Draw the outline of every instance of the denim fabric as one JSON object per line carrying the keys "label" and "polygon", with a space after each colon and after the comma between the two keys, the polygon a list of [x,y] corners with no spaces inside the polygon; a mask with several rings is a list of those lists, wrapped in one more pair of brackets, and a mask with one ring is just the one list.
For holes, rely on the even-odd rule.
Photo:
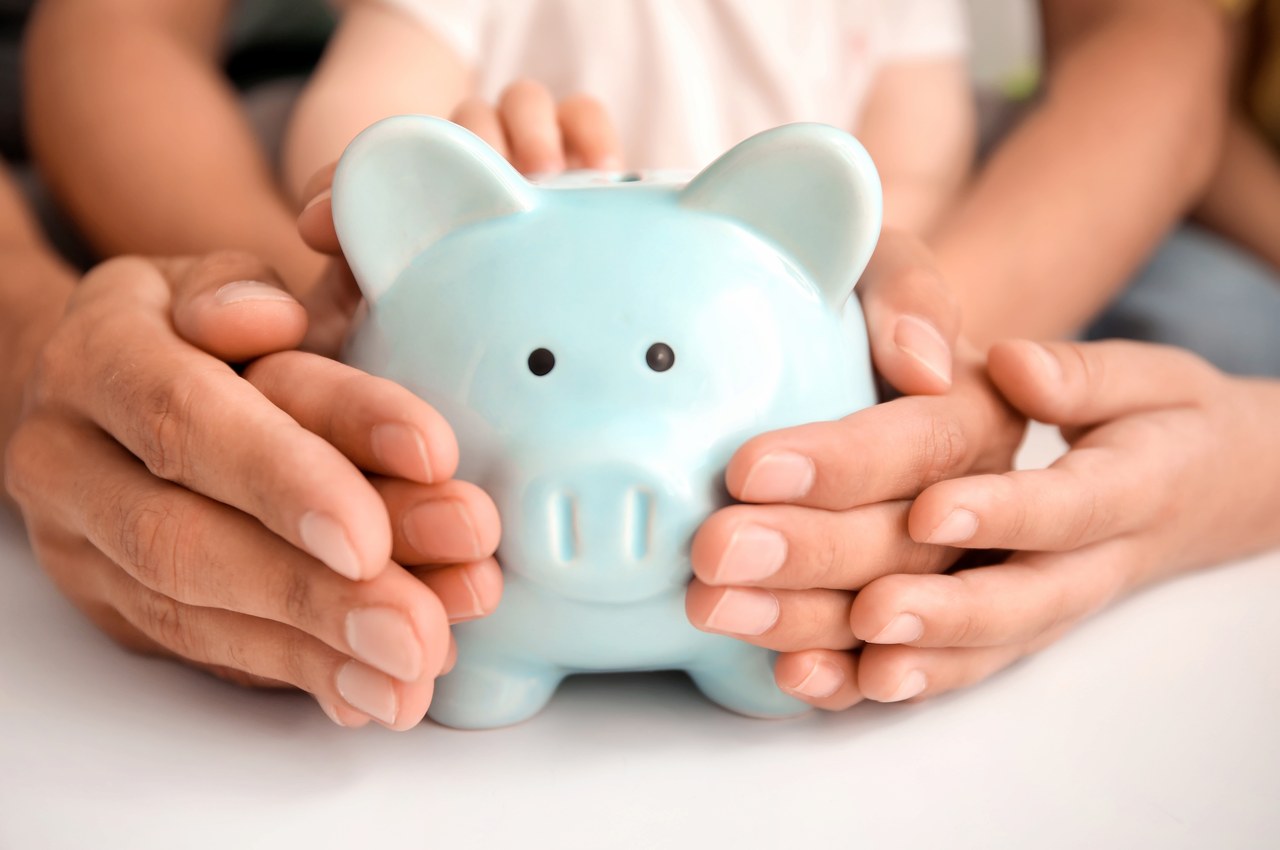
{"label": "denim fabric", "polygon": [[1187,224],[1173,233],[1132,283],[1086,332],[1086,339],[1127,338],[1174,345],[1193,350],[1226,372],[1242,375],[1280,377],[1280,272],[1250,254],[1202,228]]}

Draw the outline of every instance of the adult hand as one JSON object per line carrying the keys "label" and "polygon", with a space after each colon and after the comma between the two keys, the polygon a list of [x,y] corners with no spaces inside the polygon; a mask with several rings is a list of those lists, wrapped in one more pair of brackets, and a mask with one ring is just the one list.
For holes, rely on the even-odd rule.
{"label": "adult hand", "polygon": [[1082,619],[1135,588],[1185,570],[1222,561],[1280,544],[1275,517],[1280,504],[1280,447],[1274,437],[1280,409],[1280,383],[1227,377],[1188,351],[1130,342],[1036,344],[1019,340],[994,346],[988,357],[991,378],[1012,404],[1029,417],[1059,426],[1071,449],[1048,469],[966,477],[935,484],[918,497],[907,522],[913,539],[926,543],[1017,550],[1007,562],[943,576],[893,575],[870,582],[852,603],[851,631],[868,642],[855,671],[859,689],[869,698],[883,701],[930,696],[978,681],[1049,644]]}
{"label": "adult hand", "polygon": [[[391,728],[406,729],[422,719],[449,651],[448,621],[483,614],[496,605],[501,577],[491,557],[499,533],[493,504],[476,489],[450,480],[458,453],[450,430],[434,411],[399,387],[324,359],[290,351],[306,333],[306,313],[256,261],[242,255],[222,254],[196,260],[150,261],[130,257],[107,262],[86,276],[28,383],[26,415],[8,446],[6,485],[22,509],[33,547],[55,584],[103,631],[129,648],[178,658],[245,684],[289,684],[310,692],[337,723],[362,726],[370,717]],[[255,362],[241,378],[227,365],[274,350],[284,352]],[[454,565],[413,574],[390,560]],[[389,477],[367,481],[360,467]]]}
{"label": "adult hand", "polygon": [[823,709],[842,709],[860,700],[856,638],[849,618],[856,591],[875,579],[895,573],[938,573],[949,567],[960,554],[956,549],[915,541],[906,530],[912,499],[937,481],[977,472],[1009,470],[1025,423],[992,389],[976,354],[957,341],[959,313],[926,248],[909,235],[886,231],[857,290],[868,321],[873,362],[884,380],[907,395],[831,422],[815,423],[768,433],[748,441],[731,460],[725,477],[730,494],[742,503],[715,512],[698,531],[691,546],[695,576],[685,606],[694,626],[781,651],[775,672],[779,687]]}

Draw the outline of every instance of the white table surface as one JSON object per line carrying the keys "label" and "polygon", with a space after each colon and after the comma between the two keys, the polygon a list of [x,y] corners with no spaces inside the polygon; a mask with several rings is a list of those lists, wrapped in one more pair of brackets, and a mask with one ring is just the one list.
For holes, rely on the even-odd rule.
{"label": "white table surface", "polygon": [[[713,707],[676,674],[570,679],[544,714],[521,726],[492,732],[458,732],[426,724],[408,733],[337,729],[306,696],[247,692],[173,664],[129,656],[96,632],[54,591],[31,557],[19,524],[3,516],[0,532],[0,850],[63,848],[610,848],[614,847],[1277,848],[1280,836],[1280,553],[1195,574],[1145,591],[1087,622],[1055,646],[974,688],[917,705],[863,705],[845,713],[774,722],[742,719]],[[1053,453],[1055,437],[1043,430],[1032,435],[1032,454]]]}

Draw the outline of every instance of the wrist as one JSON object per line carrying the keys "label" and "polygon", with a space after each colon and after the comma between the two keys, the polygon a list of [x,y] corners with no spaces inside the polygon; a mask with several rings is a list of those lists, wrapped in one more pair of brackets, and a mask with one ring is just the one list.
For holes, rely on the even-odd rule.
{"label": "wrist", "polygon": [[0,283],[0,330],[0,480],[3,480],[3,452],[21,417],[25,389],[40,352],[54,331],[74,290],[77,276],[58,258],[36,242],[0,249],[0,270],[4,271]]}

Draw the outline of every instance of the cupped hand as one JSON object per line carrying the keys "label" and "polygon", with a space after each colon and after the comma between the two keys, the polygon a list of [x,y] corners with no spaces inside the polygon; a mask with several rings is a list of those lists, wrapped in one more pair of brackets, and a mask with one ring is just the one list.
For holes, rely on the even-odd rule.
{"label": "cupped hand", "polygon": [[1176,573],[1280,544],[1275,518],[1280,502],[1280,448],[1274,436],[1280,410],[1280,383],[1229,378],[1187,351],[1131,342],[1037,344],[1018,341],[996,345],[989,354],[989,372],[997,387],[1019,411],[1034,419],[1059,426],[1071,449],[1048,469],[973,476],[937,483],[919,496],[907,520],[913,540],[941,545],[1017,550],[1006,562],[943,576],[894,575],[870,582],[851,605],[853,634],[868,641],[856,671],[861,693],[878,701],[930,696],[973,683],[1052,643],[1073,625],[1133,589]]}
{"label": "cupped hand", "polygon": [[746,442],[730,461],[725,478],[730,494],[740,502],[714,513],[697,532],[691,548],[695,575],[685,605],[692,624],[781,652],[774,674],[781,688],[818,707],[836,710],[860,701],[856,650],[862,643],[849,618],[858,589],[894,573],[939,573],[955,563],[960,550],[913,540],[906,526],[913,498],[935,482],[977,472],[1008,471],[1026,423],[994,391],[976,354],[957,341],[960,321],[956,304],[922,243],[907,234],[886,231],[857,290],[868,322],[873,362],[883,380],[906,395],[832,422],[815,423],[768,433]]}
{"label": "cupped hand", "polygon": [[[263,267],[243,255],[221,254],[198,260],[152,261],[129,257],[105,263],[85,277],[28,383],[25,417],[8,446],[6,485],[20,505],[36,555],[60,589],[107,634],[130,648],[181,659],[246,684],[287,684],[306,690],[341,725],[362,725],[372,718],[395,730],[414,726],[426,712],[435,678],[446,666],[450,649],[448,621],[481,615],[496,605],[502,579],[491,557],[498,537],[497,511],[478,489],[450,480],[458,454],[452,433],[436,413],[405,390],[323,358],[291,351],[306,334],[306,314]],[[240,377],[229,365],[271,351],[282,352],[257,360]],[[413,574],[392,561],[447,565]]]}

